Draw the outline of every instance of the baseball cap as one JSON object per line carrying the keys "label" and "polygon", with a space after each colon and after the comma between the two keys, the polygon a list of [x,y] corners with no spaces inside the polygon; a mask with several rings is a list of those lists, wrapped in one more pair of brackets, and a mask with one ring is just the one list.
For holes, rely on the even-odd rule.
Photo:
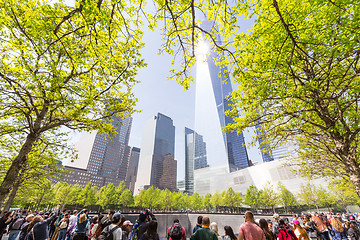
{"label": "baseball cap", "polygon": [[295,218],[292,222],[295,224],[300,225],[298,220],[296,219]]}
{"label": "baseball cap", "polygon": [[114,218],[119,219],[121,218],[121,213],[120,212],[116,212],[112,217],[112,219],[116,219]]}
{"label": "baseball cap", "polygon": [[127,220],[122,224],[125,226],[129,225],[132,226],[134,225],[128,220]]}

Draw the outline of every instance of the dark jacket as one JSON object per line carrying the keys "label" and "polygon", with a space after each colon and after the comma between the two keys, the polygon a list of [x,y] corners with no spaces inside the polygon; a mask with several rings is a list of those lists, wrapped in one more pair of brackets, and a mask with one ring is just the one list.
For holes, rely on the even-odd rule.
{"label": "dark jacket", "polygon": [[49,238],[49,225],[52,221],[58,217],[59,211],[60,210],[56,210],[54,214],[49,218],[45,220],[39,222],[35,224],[28,234],[26,236],[26,240],[44,240],[48,238]]}
{"label": "dark jacket", "polygon": [[18,240],[25,240],[27,233],[27,229],[30,223],[31,222],[26,222],[21,226],[21,230],[20,231]]}

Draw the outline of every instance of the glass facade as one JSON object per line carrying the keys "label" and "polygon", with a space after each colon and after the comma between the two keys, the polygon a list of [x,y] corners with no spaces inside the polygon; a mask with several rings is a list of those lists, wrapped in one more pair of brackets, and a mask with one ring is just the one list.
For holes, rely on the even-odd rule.
{"label": "glass facade", "polygon": [[189,128],[185,128],[185,192],[190,193],[190,194],[194,193],[194,170],[209,167],[207,163],[206,148],[206,144],[203,140],[203,137],[191,129]]}
{"label": "glass facade", "polygon": [[262,157],[263,162],[267,162],[272,161],[275,159],[273,158],[271,150],[270,145],[265,142],[265,137],[263,133],[260,125],[255,125],[256,133],[259,137],[258,142],[259,142],[259,146]]}
{"label": "glass facade", "polygon": [[207,146],[207,158],[210,166],[227,165],[230,172],[249,167],[250,163],[245,144],[243,133],[237,134],[236,132],[226,133],[221,130],[226,126],[233,123],[233,118],[225,116],[225,112],[230,109],[231,102],[227,99],[228,95],[232,92],[232,87],[230,79],[226,74],[227,68],[221,68],[215,64],[214,59],[218,57],[214,51],[210,51],[210,53],[198,57],[196,77],[196,91],[195,124],[195,131],[203,136],[203,140]]}
{"label": "glass facade", "polygon": [[[174,168],[174,159],[173,161],[175,141],[175,128],[172,119],[164,114],[158,113],[157,115],[147,121],[143,132],[141,148],[138,171],[134,193],[137,194],[141,189],[145,189],[151,186],[161,188],[176,189],[176,163]],[[168,182],[174,183],[175,186],[162,186],[165,181],[163,175],[175,177],[175,181],[169,180]],[[169,166],[173,166],[173,169],[170,169]],[[171,170],[171,174],[167,173]],[[170,156],[172,156],[172,162]]]}

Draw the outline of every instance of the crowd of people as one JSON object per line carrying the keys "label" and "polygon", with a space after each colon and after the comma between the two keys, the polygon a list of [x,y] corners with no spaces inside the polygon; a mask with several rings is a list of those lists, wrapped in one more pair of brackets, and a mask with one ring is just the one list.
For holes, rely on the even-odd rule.
{"label": "crowd of people", "polygon": [[[128,220],[119,212],[111,211],[106,215],[101,214],[91,217],[89,217],[87,208],[80,211],[69,211],[65,209],[61,211],[59,204],[54,212],[33,212],[24,210],[20,211],[5,212],[0,219],[0,240],[3,235],[8,235],[8,240],[113,240],[159,240],[157,217],[148,210],[140,213],[138,218],[134,224]],[[279,214],[274,214],[272,219],[263,219],[255,220],[253,213],[248,210],[244,215],[244,222],[239,228],[239,234],[236,236],[231,226],[224,226],[224,236],[220,236],[217,222],[211,222],[209,217],[205,216],[198,216],[197,223],[194,227],[191,236],[189,233],[190,240],[360,240],[360,234],[359,225],[360,215],[354,214],[314,214],[294,215],[289,221],[289,218],[280,218]],[[187,236],[186,231],[178,219],[174,219],[173,223],[166,231],[167,240],[186,240]]]}

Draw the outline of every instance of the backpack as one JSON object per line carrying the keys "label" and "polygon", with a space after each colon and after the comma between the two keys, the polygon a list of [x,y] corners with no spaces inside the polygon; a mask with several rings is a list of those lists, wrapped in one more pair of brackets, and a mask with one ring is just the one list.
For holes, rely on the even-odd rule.
{"label": "backpack", "polygon": [[21,226],[24,224],[25,220],[25,218],[20,217],[13,223],[12,228],[14,230],[20,230]]}
{"label": "backpack", "polygon": [[109,226],[108,226],[102,231],[100,235],[97,239],[98,240],[116,240],[113,237],[113,232],[121,226],[118,225],[116,226],[110,230],[109,231]]}
{"label": "backpack", "polygon": [[281,233],[280,232],[282,232],[282,230],[285,234],[284,240],[297,240],[297,238],[293,232],[294,231],[289,230],[291,231],[287,231],[287,229],[286,228],[283,228],[279,229],[279,230],[279,237]]}
{"label": "backpack", "polygon": [[93,236],[95,239],[99,237],[101,235],[102,229],[103,231],[102,225],[98,224],[94,234],[93,235]]}
{"label": "backpack", "polygon": [[182,237],[182,225],[181,227],[180,223],[174,223],[174,224],[171,228],[169,234],[170,237],[175,240],[180,240]]}

